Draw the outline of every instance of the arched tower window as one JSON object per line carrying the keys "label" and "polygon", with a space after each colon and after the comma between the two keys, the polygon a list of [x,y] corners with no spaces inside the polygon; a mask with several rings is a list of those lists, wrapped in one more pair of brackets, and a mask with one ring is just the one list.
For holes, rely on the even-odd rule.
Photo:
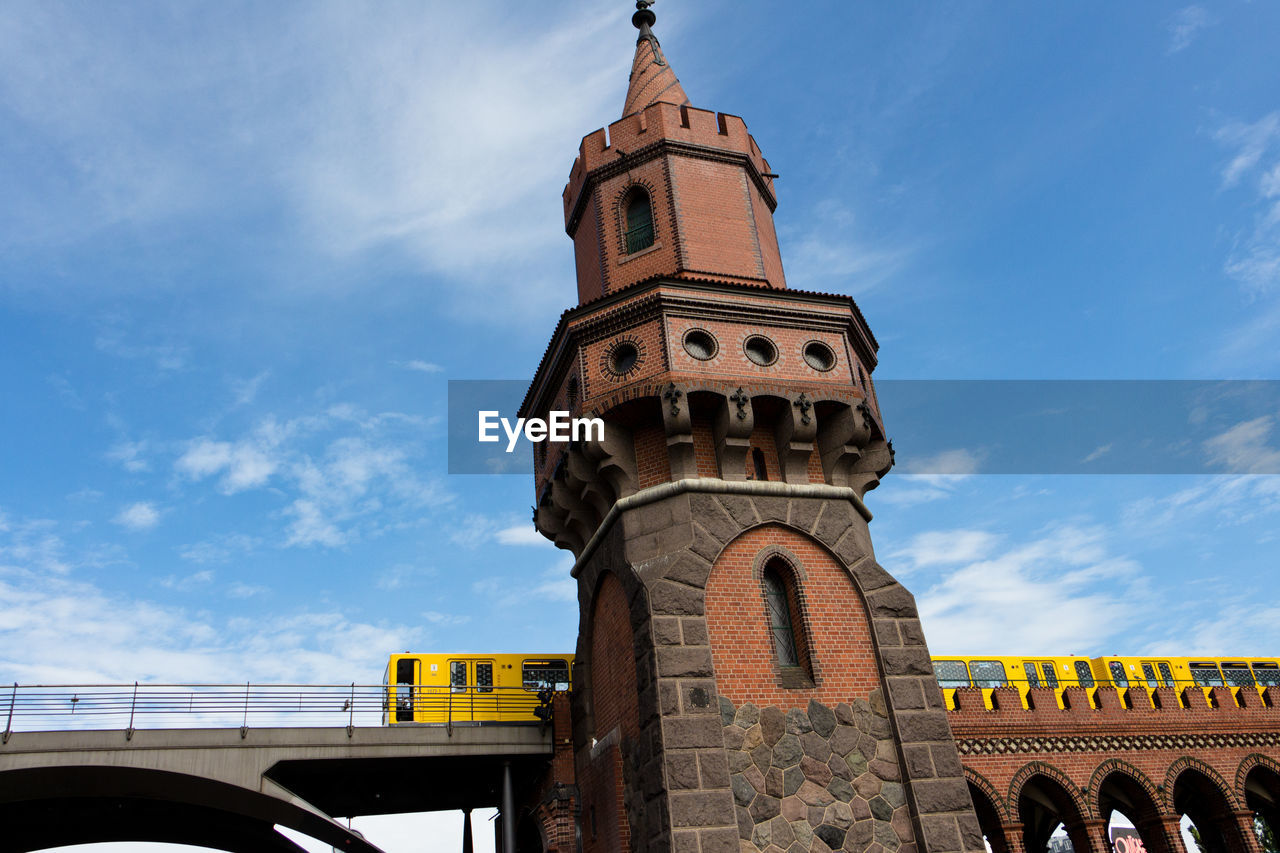
{"label": "arched tower window", "polygon": [[807,679],[812,678],[808,645],[804,632],[803,619],[799,604],[799,597],[793,570],[779,559],[774,559],[765,564],[761,578],[771,636],[776,660],[785,677],[789,673]]}
{"label": "arched tower window", "polygon": [[625,212],[626,224],[625,241],[627,254],[631,254],[652,246],[654,242],[654,225],[651,200],[648,192],[640,188],[635,188],[627,201]]}
{"label": "arched tower window", "polygon": [[768,476],[767,469],[763,453],[759,447],[753,447],[751,451],[750,457],[752,468],[752,478],[759,481],[768,481]]}

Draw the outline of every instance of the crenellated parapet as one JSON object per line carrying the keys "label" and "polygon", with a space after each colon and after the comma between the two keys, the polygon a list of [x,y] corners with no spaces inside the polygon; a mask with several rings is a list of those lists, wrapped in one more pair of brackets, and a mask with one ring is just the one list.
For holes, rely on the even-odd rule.
{"label": "crenellated parapet", "polygon": [[[777,205],[773,173],[742,119],[735,116],[660,101],[584,137],[562,197],[566,230],[574,241],[579,303],[585,304],[658,276],[706,279],[776,289],[787,287],[772,215]],[[638,202],[644,216],[632,209]]]}

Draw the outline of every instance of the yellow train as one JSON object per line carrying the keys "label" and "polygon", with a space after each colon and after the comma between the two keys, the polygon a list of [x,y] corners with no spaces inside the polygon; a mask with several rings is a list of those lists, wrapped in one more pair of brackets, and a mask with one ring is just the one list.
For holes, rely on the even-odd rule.
{"label": "yellow train", "polygon": [[391,655],[383,679],[386,689],[383,723],[389,725],[434,724],[477,725],[488,723],[545,722],[547,693],[570,690],[573,654],[406,654]]}
{"label": "yellow train", "polygon": [[1215,686],[1256,689],[1260,692],[1269,686],[1280,686],[1280,658],[1204,658],[1145,656],[1103,656],[1091,658],[1080,656],[1034,657],[1007,656],[936,656],[932,658],[935,676],[950,708],[955,707],[955,690],[960,687],[982,688],[985,705],[992,708],[991,693],[995,687],[1019,687],[1023,705],[1027,707],[1027,690],[1032,687],[1054,687],[1059,707],[1063,707],[1062,690],[1067,687],[1112,687],[1121,693],[1130,686],[1183,688],[1192,685],[1205,689]]}

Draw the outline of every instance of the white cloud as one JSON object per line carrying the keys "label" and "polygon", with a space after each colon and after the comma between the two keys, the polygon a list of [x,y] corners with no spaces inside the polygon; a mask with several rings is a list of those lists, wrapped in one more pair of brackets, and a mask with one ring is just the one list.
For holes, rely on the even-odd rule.
{"label": "white cloud", "polygon": [[471,619],[470,615],[450,614],[443,613],[436,611],[426,611],[421,616],[430,624],[443,627],[452,627],[462,625],[468,623]]}
{"label": "white cloud", "polygon": [[894,560],[909,560],[912,568],[919,568],[940,565],[954,565],[983,559],[993,550],[1001,538],[995,535],[981,530],[952,530],[948,531],[929,531],[916,535],[907,546],[889,555]]}
{"label": "white cloud", "polygon": [[496,538],[500,544],[511,545],[541,547],[554,547],[550,541],[540,534],[531,523],[512,526],[497,531]]}
{"label": "white cloud", "polygon": [[161,513],[153,503],[144,501],[131,504],[123,508],[113,519],[114,523],[131,530],[140,531],[154,528],[159,522]]}
{"label": "white cloud", "polygon": [[270,371],[264,370],[248,380],[231,380],[230,384],[233,394],[233,405],[238,406],[248,405],[255,399],[261,387],[270,376]]}
{"label": "white cloud", "polygon": [[265,586],[248,584],[241,582],[235,582],[228,589],[227,593],[228,597],[235,599],[247,599],[265,595],[270,593],[270,588]]}
{"label": "white cloud", "polygon": [[431,374],[444,372],[444,368],[437,364],[416,359],[405,362],[392,362],[394,365],[402,367],[407,370]]}
{"label": "white cloud", "polygon": [[215,576],[213,570],[201,570],[190,575],[179,577],[173,574],[159,580],[159,584],[165,588],[180,591],[189,591],[197,587],[206,586],[212,582]]}
{"label": "white cloud", "polygon": [[56,531],[56,523],[46,519],[12,521],[0,511],[0,533],[7,534],[0,542],[0,573],[20,571],[27,571],[43,574],[64,575],[72,569],[72,563],[66,555],[66,545]]}
{"label": "white cloud", "polygon": [[1263,516],[1280,512],[1280,477],[1264,475],[1198,477],[1194,485],[1176,491],[1164,497],[1149,497],[1132,502],[1122,510],[1121,516],[1128,530],[1166,537],[1168,530],[1193,528],[1204,524],[1198,517],[1211,516],[1222,524],[1235,526],[1251,522]]}
{"label": "white cloud", "polygon": [[1189,47],[1201,30],[1217,22],[1203,7],[1192,5],[1182,9],[1175,13],[1168,25],[1170,40],[1167,50],[1169,54],[1177,53]]}
{"label": "white cloud", "polygon": [[1219,466],[1231,473],[1258,474],[1280,474],[1280,451],[1270,446],[1268,442],[1274,426],[1274,419],[1268,415],[1237,424],[1224,432],[1205,441],[1204,445],[1209,464]]}
{"label": "white cloud", "polygon": [[405,443],[421,441],[422,420],[395,412],[369,415],[351,405],[333,405],[320,414],[280,421],[267,416],[241,438],[225,440],[205,436],[189,441],[173,466],[176,473],[195,483],[217,476],[217,490],[226,496],[268,487],[288,500],[275,516],[288,520],[282,536],[284,546],[336,548],[403,522],[404,513],[447,503],[450,498],[439,483],[419,476],[414,452],[421,449]]}
{"label": "white cloud", "polygon": [[117,444],[108,450],[106,458],[121,465],[125,470],[135,473],[144,472],[150,470],[149,462],[143,456],[147,449],[147,442],[143,441],[135,442],[124,441]]}
{"label": "white cloud", "polygon": [[1086,464],[1094,461],[1111,452],[1113,445],[1109,443],[1096,448],[1082,459],[1082,464]]}
{"label": "white cloud", "polygon": [[[1040,538],[979,559],[946,574],[941,581],[918,595],[921,618],[934,654],[989,654],[1016,648],[1030,654],[1090,650],[1112,637],[1134,631],[1133,610],[1125,596],[1143,584],[1137,563],[1108,554],[1102,529],[1066,526],[1045,532]],[[1010,614],[1012,618],[992,618],[992,614]]]}
{"label": "white cloud", "polygon": [[1232,122],[1219,129],[1215,135],[1216,140],[1231,150],[1232,156],[1222,172],[1223,187],[1235,186],[1251,175],[1255,176],[1254,191],[1254,204],[1257,208],[1252,229],[1235,237],[1223,271],[1243,285],[1247,294],[1255,296],[1275,291],[1280,285],[1280,155],[1280,111],[1271,113],[1252,123]]}
{"label": "white cloud", "polygon": [[979,454],[967,449],[960,448],[942,451],[929,457],[913,457],[905,462],[903,469],[906,473],[934,479],[945,477],[961,477],[976,474],[979,470],[981,458]]}
{"label": "white cloud", "polygon": [[249,553],[257,549],[261,543],[257,538],[241,534],[227,534],[204,541],[178,546],[177,553],[182,559],[199,565],[227,563],[236,555]]}

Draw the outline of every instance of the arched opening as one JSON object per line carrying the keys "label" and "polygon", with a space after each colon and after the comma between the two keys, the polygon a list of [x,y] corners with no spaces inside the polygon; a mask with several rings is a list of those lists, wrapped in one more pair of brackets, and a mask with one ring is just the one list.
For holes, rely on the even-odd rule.
{"label": "arched opening", "polygon": [[632,254],[652,246],[654,242],[654,224],[651,200],[648,192],[641,188],[634,188],[626,202],[625,213],[625,242],[627,254]]}
{"label": "arched opening", "polygon": [[1173,799],[1175,811],[1183,817],[1182,823],[1184,835],[1189,835],[1193,842],[1187,850],[1198,850],[1202,853],[1230,853],[1237,848],[1232,806],[1227,796],[1217,783],[1207,775],[1194,768],[1186,768],[1178,776],[1173,787]]}
{"label": "arched opening", "polygon": [[1255,821],[1255,830],[1264,853],[1274,853],[1280,849],[1280,774],[1270,767],[1259,765],[1251,769],[1245,779],[1244,791],[1247,807],[1253,812]]}
{"label": "arched opening", "polygon": [[805,628],[799,588],[794,569],[783,559],[776,557],[767,561],[762,569],[761,582],[775,660],[784,684],[798,686],[802,682],[812,682],[812,669],[809,644]]}
{"label": "arched opening", "polygon": [[1107,823],[1107,836],[1115,853],[1181,853],[1181,851],[1171,850],[1160,822],[1159,808],[1141,783],[1131,775],[1122,771],[1113,771],[1105,777],[1098,789],[1098,813]]}
{"label": "arched opening", "polygon": [[761,449],[757,447],[752,447],[749,460],[750,468],[747,478],[765,482],[769,479],[764,455]]}
{"label": "arched opening", "polygon": [[1074,800],[1060,782],[1049,776],[1037,773],[1028,778],[1022,786],[1018,796],[1018,812],[1023,828],[1023,842],[1026,853],[1069,853],[1074,850],[1084,853],[1090,849],[1082,822],[1082,816]]}
{"label": "arched opening", "polygon": [[967,780],[968,788],[981,831],[987,848],[993,853],[1010,853],[1009,845],[1004,833],[1003,823],[996,808],[989,795],[971,780]]}

